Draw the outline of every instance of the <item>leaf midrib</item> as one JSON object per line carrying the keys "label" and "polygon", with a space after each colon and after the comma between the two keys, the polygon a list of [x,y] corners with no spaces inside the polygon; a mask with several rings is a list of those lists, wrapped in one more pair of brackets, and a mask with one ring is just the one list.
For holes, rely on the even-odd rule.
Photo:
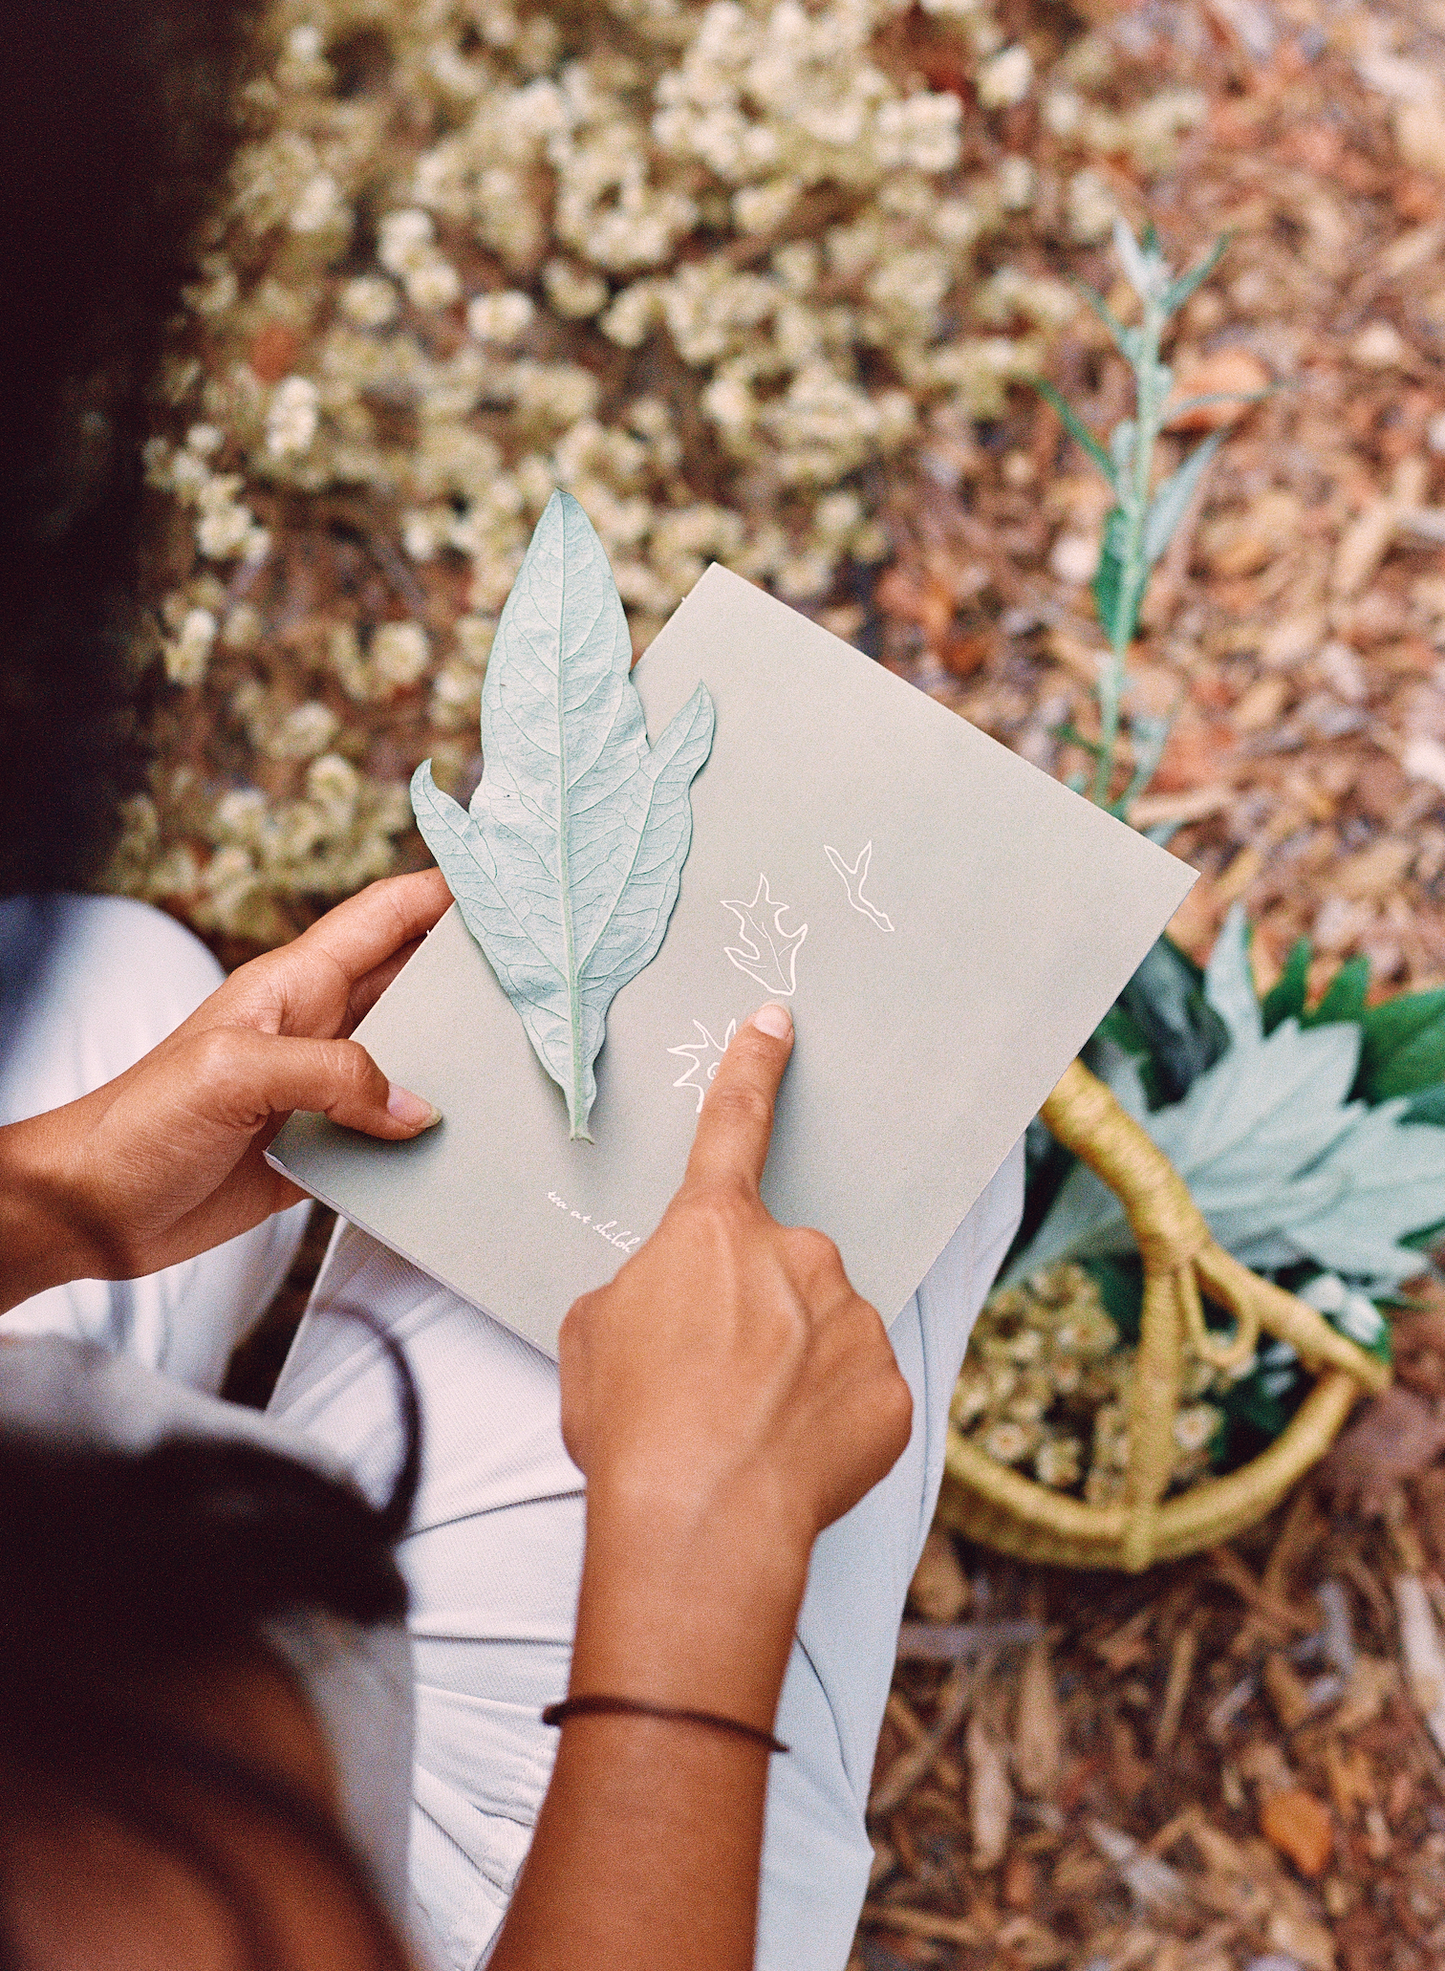
{"label": "leaf midrib", "polygon": [[555,680],[558,772],[559,776],[558,822],[558,866],[570,1035],[571,1085],[569,1092],[569,1124],[576,1135],[576,1120],[584,1107],[580,1068],[581,1017],[580,984],[576,963],[570,873],[570,843],[571,809],[568,770],[567,729],[564,673],[567,590],[566,537],[564,526],[557,622],[557,656]]}

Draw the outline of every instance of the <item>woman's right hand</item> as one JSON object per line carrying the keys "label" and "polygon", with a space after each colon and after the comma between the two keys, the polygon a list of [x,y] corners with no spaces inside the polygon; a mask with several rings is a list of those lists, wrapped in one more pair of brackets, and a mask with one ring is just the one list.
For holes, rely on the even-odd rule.
{"label": "woman's right hand", "polygon": [[[655,1232],[607,1286],[578,1300],[564,1322],[560,1343],[563,1436],[588,1482],[588,1573],[610,1606],[607,1622],[580,1630],[572,1687],[610,1690],[660,1702],[697,1702],[769,1722],[782,1669],[814,1539],[887,1473],[908,1443],[912,1400],[877,1311],[853,1291],[833,1243],[820,1232],[777,1225],[759,1197],[776,1094],[791,1051],[792,1025],[786,1009],[768,1004],[741,1029],[726,1052],[704,1102],[685,1179]],[[749,1675],[739,1684],[736,1654],[728,1660],[729,1610],[750,1614]],[[615,1605],[610,1583],[628,1599]]]}

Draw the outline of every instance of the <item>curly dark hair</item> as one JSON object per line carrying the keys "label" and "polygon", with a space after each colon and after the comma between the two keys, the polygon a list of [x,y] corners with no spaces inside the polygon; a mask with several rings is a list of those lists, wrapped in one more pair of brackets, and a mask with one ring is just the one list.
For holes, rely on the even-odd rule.
{"label": "curly dark hair", "polygon": [[87,885],[113,839],[119,797],[141,782],[143,746],[128,653],[127,598],[134,593],[148,397],[166,331],[193,263],[198,225],[213,206],[236,139],[232,106],[250,27],[250,0],[47,0],[7,9],[0,83],[0,232],[7,262],[0,290],[0,395],[5,433],[0,493],[0,893]]}

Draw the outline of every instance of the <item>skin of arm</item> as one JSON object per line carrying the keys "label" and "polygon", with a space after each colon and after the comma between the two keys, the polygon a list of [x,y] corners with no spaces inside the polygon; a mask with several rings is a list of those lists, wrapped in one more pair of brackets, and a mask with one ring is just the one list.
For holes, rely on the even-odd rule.
{"label": "skin of arm", "polygon": [[124,1074],[73,1104],[0,1130],[0,1312],[48,1286],[83,1277],[128,1278],[158,1270],[236,1236],[304,1195],[265,1163],[264,1150],[294,1108],[317,1110],[374,1136],[406,1140],[440,1118],[430,1101],[390,1084],[362,1046],[347,1037],[452,900],[438,871],[380,881],[325,916],[291,944],[242,966],[170,1037]]}
{"label": "skin of arm", "polygon": [[[815,1536],[885,1475],[909,1441],[912,1401],[877,1312],[852,1291],[834,1245],[818,1232],[777,1226],[758,1197],[776,1093],[792,1044],[785,1010],[768,1005],[735,1038],[706,1097],[686,1178],[657,1231],[608,1286],[576,1303],[561,1331],[563,1437],[588,1480],[587,1539],[571,1677],[573,1694],[603,1693],[721,1714],[771,1731]],[[744,1971],[753,1963],[767,1749],[681,1721],[586,1715],[568,1720],[532,1846],[491,1964],[494,1971],[615,1971],[646,1964],[700,1971]]]}

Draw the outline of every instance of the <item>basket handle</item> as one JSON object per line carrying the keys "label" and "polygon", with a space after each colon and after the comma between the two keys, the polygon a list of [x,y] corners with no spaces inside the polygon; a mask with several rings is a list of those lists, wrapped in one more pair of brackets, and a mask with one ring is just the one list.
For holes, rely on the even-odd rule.
{"label": "basket handle", "polygon": [[[1254,1274],[1219,1245],[1181,1178],[1160,1148],[1103,1083],[1075,1059],[1040,1110],[1049,1130],[1118,1195],[1126,1214],[1144,1265],[1144,1300],[1129,1419],[1130,1450],[1126,1479],[1127,1519],[1123,1540],[1126,1566],[1143,1567],[1153,1553],[1155,1516],[1168,1485],[1186,1342],[1216,1369],[1241,1366],[1254,1352],[1261,1329],[1290,1342],[1308,1365],[1343,1369],[1365,1389],[1378,1392],[1391,1381],[1390,1368],[1339,1333],[1302,1300]],[[1204,1321],[1201,1288],[1236,1315],[1236,1333],[1225,1343],[1210,1335]]]}

